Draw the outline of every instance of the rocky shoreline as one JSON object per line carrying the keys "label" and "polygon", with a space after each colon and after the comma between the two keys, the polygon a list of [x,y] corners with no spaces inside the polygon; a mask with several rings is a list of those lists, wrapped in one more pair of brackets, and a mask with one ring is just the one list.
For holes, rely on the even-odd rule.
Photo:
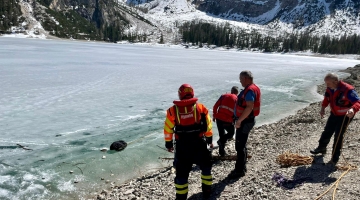
{"label": "rocky shoreline", "polygon": [[[309,150],[315,148],[329,114],[329,108],[326,109],[326,115],[322,120],[319,114],[320,102],[316,102],[292,115],[271,124],[264,125],[254,128],[250,134],[247,147],[252,158],[247,163],[248,172],[243,178],[230,180],[226,178],[234,167],[235,161],[218,161],[213,164],[213,191],[211,199],[314,199],[327,190],[340,176],[345,171],[335,170],[333,166],[326,164],[331,158],[329,153],[324,156],[314,157],[314,164],[282,168],[276,162],[277,156],[287,151],[295,152],[301,155],[310,156]],[[100,191],[94,198],[99,200],[132,199],[175,199],[175,190],[173,182],[175,175],[171,169],[171,165],[169,161],[169,167],[154,173],[131,180],[119,186],[112,186],[110,191],[104,190]],[[360,166],[360,114],[357,114],[347,130],[343,146],[342,155],[338,164],[344,163],[344,158],[350,163]],[[341,180],[336,191],[335,199],[345,199],[354,200],[360,198],[360,169],[348,172]],[[189,176],[189,190],[188,199],[202,199],[200,172],[195,166]],[[360,64],[342,71],[352,74],[345,81],[353,84],[360,93]],[[291,189],[278,186],[272,179],[275,172],[292,181],[290,186],[295,188]],[[231,155],[235,155],[234,141],[230,141],[226,147],[226,152]],[[330,190],[322,199],[330,199],[334,191]],[[326,86],[322,85],[318,87],[318,93],[323,94]],[[332,140],[328,146],[327,150],[331,152]],[[214,150],[212,155],[218,155],[218,151]]]}

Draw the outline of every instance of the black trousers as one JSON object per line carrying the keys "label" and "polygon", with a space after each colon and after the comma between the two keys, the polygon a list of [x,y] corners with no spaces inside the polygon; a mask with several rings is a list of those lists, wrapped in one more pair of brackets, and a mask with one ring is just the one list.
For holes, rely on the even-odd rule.
{"label": "black trousers", "polygon": [[236,133],[235,140],[236,138],[235,144],[235,148],[237,152],[237,160],[235,166],[235,171],[240,172],[245,171],[246,173],[247,152],[246,144],[248,139],[249,134],[255,124],[255,119],[253,118],[249,118],[251,119],[245,119],[241,124],[240,128],[236,129]]}
{"label": "black trousers", "polygon": [[[217,119],[216,121],[219,134],[220,139],[219,139],[222,144],[224,144],[228,141],[227,140],[233,137],[235,132],[235,129],[233,124],[229,122],[225,122],[221,120]],[[227,133],[224,132],[226,131]]]}
{"label": "black trousers", "polygon": [[212,178],[211,173],[212,166],[211,159],[211,152],[207,149],[207,145],[204,140],[194,139],[196,140],[184,141],[176,141],[176,151],[175,155],[176,163],[175,161],[176,172],[176,176],[174,180],[175,184],[176,192],[176,199],[180,200],[187,199],[188,189],[188,180],[189,174],[192,168],[193,164],[195,164],[199,166],[201,170],[202,187],[202,191],[205,193],[211,191]]}
{"label": "black trousers", "polygon": [[344,134],[346,130],[348,123],[352,121],[352,117],[351,119],[345,116],[336,116],[331,113],[331,114],[328,119],[325,127],[324,130],[321,135],[319,142],[319,148],[326,148],[330,140],[334,133],[335,133],[332,154],[332,161],[336,163],[339,161],[339,157],[340,157],[343,139]]}

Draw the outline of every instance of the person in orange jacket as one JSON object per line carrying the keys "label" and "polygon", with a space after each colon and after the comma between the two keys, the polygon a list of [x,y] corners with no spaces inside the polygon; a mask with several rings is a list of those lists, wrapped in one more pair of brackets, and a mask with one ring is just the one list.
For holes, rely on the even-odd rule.
{"label": "person in orange jacket", "polygon": [[253,74],[249,71],[242,71],[239,76],[240,82],[244,89],[239,93],[236,105],[236,110],[234,113],[236,116],[235,128],[236,128],[235,144],[235,148],[237,152],[237,160],[235,165],[235,169],[229,174],[229,178],[238,178],[246,175],[247,170],[246,166],[247,158],[247,150],[246,145],[250,132],[255,124],[255,117],[259,115],[260,112],[261,94],[259,87],[253,83]]}
{"label": "person in orange jacket", "polygon": [[[234,134],[235,131],[233,122],[234,120],[234,109],[236,104],[238,92],[238,87],[234,85],[231,89],[231,93],[229,94],[225,94],[221,95],[217,102],[214,104],[213,109],[213,121],[216,122],[218,130],[219,135],[219,139],[217,142],[219,146],[219,152],[220,156],[225,156],[225,145],[228,140],[232,138],[233,138]],[[224,134],[226,130],[227,134]]]}
{"label": "person in orange jacket", "polygon": [[174,105],[167,110],[166,118],[164,126],[165,147],[166,147],[170,153],[174,151],[174,138],[176,146],[174,162],[176,170],[175,184],[177,200],[187,199],[188,189],[188,177],[193,164],[198,164],[202,172],[201,175],[203,196],[205,199],[210,197],[211,191],[212,179],[211,170],[212,166],[211,159],[211,154],[207,147],[208,144],[212,149],[212,126],[211,119],[208,113],[208,109],[202,104],[197,102],[198,99],[194,97],[194,89],[188,84],[182,84],[178,91],[179,100],[173,101]]}
{"label": "person in orange jacket", "polygon": [[309,152],[313,154],[326,153],[326,148],[333,134],[335,133],[331,161],[330,159],[329,163],[335,165],[339,160],[344,133],[345,133],[347,126],[352,120],[355,114],[359,111],[360,107],[360,99],[353,86],[344,82],[339,79],[337,75],[333,73],[330,73],[325,76],[324,81],[327,87],[322,104],[320,112],[322,119],[325,113],[325,108],[330,105],[331,112],[320,138],[318,147]]}

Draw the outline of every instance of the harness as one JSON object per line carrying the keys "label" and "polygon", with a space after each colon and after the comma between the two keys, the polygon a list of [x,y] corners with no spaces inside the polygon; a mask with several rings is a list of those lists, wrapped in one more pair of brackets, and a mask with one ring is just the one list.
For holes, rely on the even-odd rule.
{"label": "harness", "polygon": [[189,99],[178,101],[174,101],[174,109],[176,114],[175,117],[175,129],[174,131],[176,140],[177,139],[186,139],[186,138],[190,139],[201,138],[204,136],[203,132],[206,131],[206,120],[205,115],[201,113],[198,107],[196,102],[198,98],[191,98],[193,99]]}

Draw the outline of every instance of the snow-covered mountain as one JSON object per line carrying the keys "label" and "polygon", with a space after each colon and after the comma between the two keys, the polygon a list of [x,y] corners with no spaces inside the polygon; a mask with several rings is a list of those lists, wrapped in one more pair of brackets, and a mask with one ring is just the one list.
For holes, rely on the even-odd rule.
{"label": "snow-covered mountain", "polygon": [[[98,33],[97,37],[108,34],[107,27],[120,28],[125,33],[145,34],[148,41],[160,41],[160,34],[166,42],[178,42],[181,37],[178,32],[178,28],[182,23],[195,20],[199,20],[217,24],[228,23],[233,27],[249,31],[253,30],[270,35],[281,35],[285,33],[296,33],[307,32],[313,35],[329,35],[333,37],[344,35],[360,34],[360,0],[354,0],[188,0],[91,0],[44,0],[40,1],[28,0],[18,0],[23,5],[27,5],[28,10],[34,10],[34,5],[43,2],[41,6],[36,6],[37,10],[42,9],[35,18],[30,11],[22,15],[25,19],[32,17],[30,21],[38,23],[47,31],[53,32],[64,24],[69,23],[67,31],[85,23],[74,24],[79,15],[90,24],[77,31],[84,35],[82,31],[92,24],[102,31]],[[70,18],[59,19],[59,17],[65,16],[70,10],[72,13]],[[51,25],[43,25],[50,21],[55,22]],[[74,31],[70,34],[66,32],[66,36],[73,35]],[[48,7],[51,11],[45,11]]]}
{"label": "snow-covered mountain", "polygon": [[315,35],[330,35],[336,37],[345,34],[360,34],[360,0],[193,0],[192,2],[185,0],[155,0],[147,3],[136,0],[128,0],[127,3],[145,7],[149,9],[147,17],[157,21],[160,23],[171,27],[170,23],[200,19],[212,22],[230,22],[232,25],[247,29],[251,28],[264,31],[268,33],[282,34],[284,32],[292,33],[295,32],[309,32]]}

